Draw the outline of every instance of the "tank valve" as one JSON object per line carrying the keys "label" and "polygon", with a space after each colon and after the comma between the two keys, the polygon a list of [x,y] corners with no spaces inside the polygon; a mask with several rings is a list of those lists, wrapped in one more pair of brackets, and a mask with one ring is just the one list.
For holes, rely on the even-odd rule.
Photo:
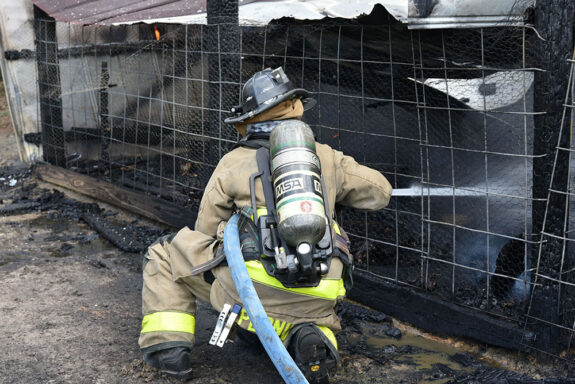
{"label": "tank valve", "polygon": [[306,242],[303,242],[299,244],[296,250],[299,256],[300,255],[306,255],[310,253],[311,253],[311,246],[310,244]]}

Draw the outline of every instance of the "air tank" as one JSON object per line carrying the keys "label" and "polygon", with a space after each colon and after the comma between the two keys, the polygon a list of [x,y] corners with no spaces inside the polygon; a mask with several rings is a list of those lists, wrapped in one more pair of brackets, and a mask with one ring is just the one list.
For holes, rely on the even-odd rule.
{"label": "air tank", "polygon": [[306,242],[313,246],[321,240],[326,231],[326,221],[321,178],[321,164],[316,152],[316,147],[313,133],[308,125],[298,120],[286,120],[277,125],[272,131],[270,137],[270,152],[272,176],[276,208],[278,216],[278,228],[280,235],[288,245],[296,247],[302,242]]}

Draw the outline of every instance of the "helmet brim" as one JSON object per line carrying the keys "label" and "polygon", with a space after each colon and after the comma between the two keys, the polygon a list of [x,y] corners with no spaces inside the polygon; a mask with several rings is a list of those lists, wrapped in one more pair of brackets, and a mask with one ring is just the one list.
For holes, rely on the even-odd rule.
{"label": "helmet brim", "polygon": [[225,123],[232,124],[240,123],[270,109],[287,100],[294,98],[299,98],[304,106],[304,110],[308,110],[314,107],[316,103],[315,99],[309,97],[309,92],[301,88],[295,88],[281,95],[279,95],[265,102],[253,110],[238,116],[229,117],[224,120]]}

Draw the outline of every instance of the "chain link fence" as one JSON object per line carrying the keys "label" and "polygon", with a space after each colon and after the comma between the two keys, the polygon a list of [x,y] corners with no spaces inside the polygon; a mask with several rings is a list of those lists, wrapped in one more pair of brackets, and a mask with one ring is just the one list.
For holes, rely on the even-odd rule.
{"label": "chain link fence", "polygon": [[[534,152],[535,116],[544,112],[534,110],[534,73],[543,70],[534,66],[533,47],[538,35],[529,27],[411,31],[388,15],[354,21],[338,20],[307,22],[281,21],[265,26],[140,24],[116,26],[80,26],[57,22],[44,15],[36,15],[36,39],[40,97],[41,133],[45,161],[196,210],[216,162],[240,139],[236,131],[222,121],[238,102],[242,84],[257,70],[282,66],[294,84],[310,91],[319,103],[303,117],[320,141],[356,158],[359,162],[383,172],[396,190],[390,206],[372,214],[340,208],[337,219],[350,234],[357,269],[508,321],[537,333],[540,321],[561,333],[549,351],[557,355],[570,349],[575,321],[572,304],[575,264],[572,248],[572,173],[566,190],[549,189],[549,193],[566,195],[564,232],[539,235],[533,231],[533,159],[555,155]],[[561,264],[545,271],[546,245],[552,240],[560,243],[552,258]],[[572,94],[565,108],[564,130],[571,130]],[[569,156],[556,156],[555,161],[571,163],[572,146],[558,149]],[[539,312],[559,313],[549,318],[538,318],[531,309],[541,305]],[[534,291],[544,299],[530,300]]]}

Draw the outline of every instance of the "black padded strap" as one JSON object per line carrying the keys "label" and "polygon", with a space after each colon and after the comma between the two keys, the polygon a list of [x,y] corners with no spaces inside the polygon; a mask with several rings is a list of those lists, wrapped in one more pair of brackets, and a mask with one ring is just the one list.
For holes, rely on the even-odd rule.
{"label": "black padded strap", "polygon": [[262,174],[261,178],[262,184],[265,200],[266,207],[269,215],[272,215],[277,223],[277,213],[275,207],[270,168],[270,159],[269,148],[262,147],[257,150],[256,154],[256,158],[259,170]]}
{"label": "black padded strap", "polygon": [[240,147],[245,147],[257,149],[262,147],[269,148],[269,133],[257,133],[255,134],[249,134],[238,141],[232,148],[233,149]]}

